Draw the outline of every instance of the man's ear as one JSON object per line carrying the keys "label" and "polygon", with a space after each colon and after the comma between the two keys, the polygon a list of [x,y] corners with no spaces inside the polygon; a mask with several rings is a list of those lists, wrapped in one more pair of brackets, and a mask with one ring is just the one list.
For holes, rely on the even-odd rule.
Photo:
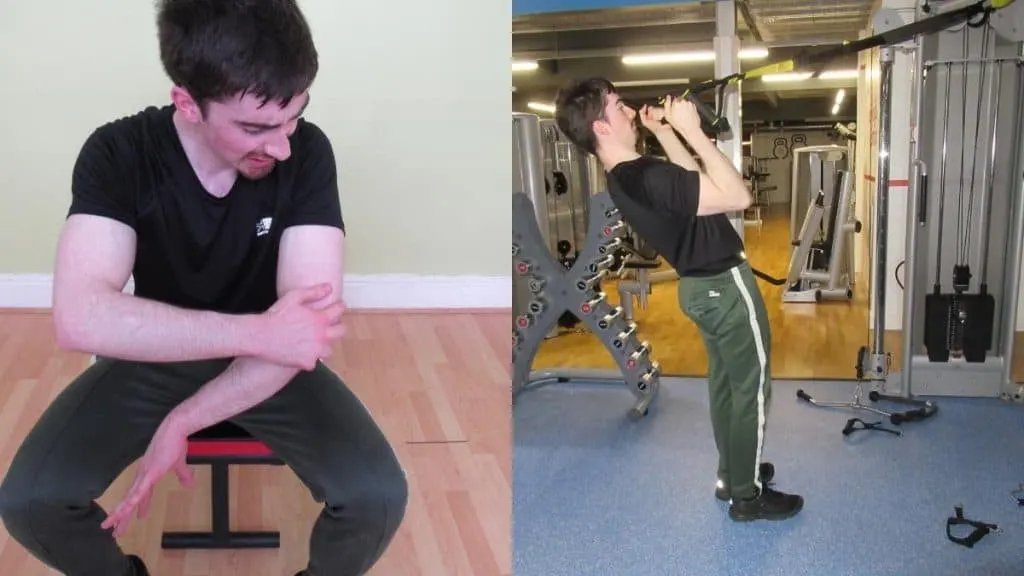
{"label": "man's ear", "polygon": [[607,136],[610,134],[611,128],[607,122],[603,120],[595,120],[592,124],[592,129],[596,135]]}
{"label": "man's ear", "polygon": [[171,99],[175,106],[183,115],[186,120],[193,123],[200,123],[203,119],[203,113],[201,107],[189,93],[188,91],[179,86],[174,86],[171,91]]}

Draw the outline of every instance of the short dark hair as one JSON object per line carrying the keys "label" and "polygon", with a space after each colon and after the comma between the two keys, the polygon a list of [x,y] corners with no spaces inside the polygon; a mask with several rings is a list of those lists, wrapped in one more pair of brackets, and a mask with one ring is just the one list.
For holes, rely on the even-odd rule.
{"label": "short dark hair", "polygon": [[318,56],[307,21],[294,0],[159,0],[157,21],[161,62],[171,80],[186,90],[201,106],[210,101],[222,101],[237,94],[250,94],[262,99],[263,104],[275,99],[285,105],[310,87],[318,72]]}
{"label": "short dark hair", "polygon": [[556,124],[570,141],[592,154],[596,154],[596,137],[593,130],[593,122],[605,118],[606,95],[616,93],[614,85],[602,76],[574,80],[560,90],[556,97]]}

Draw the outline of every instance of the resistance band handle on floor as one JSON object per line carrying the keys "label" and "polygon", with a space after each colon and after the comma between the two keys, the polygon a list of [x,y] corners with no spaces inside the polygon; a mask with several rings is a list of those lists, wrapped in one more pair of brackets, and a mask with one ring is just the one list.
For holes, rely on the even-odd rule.
{"label": "resistance band handle on floor", "polygon": [[900,420],[904,422],[910,422],[919,421],[927,419],[936,412],[936,408],[934,404],[928,403],[922,408],[911,410],[901,413]]}
{"label": "resistance band handle on floor", "polygon": [[[971,548],[985,536],[991,532],[998,532],[997,525],[966,519],[963,515],[963,506],[955,506],[955,516],[947,519],[947,536],[949,540],[959,545]],[[967,525],[973,527],[974,531],[966,537],[955,537],[952,533],[952,527],[957,525]]]}
{"label": "resistance band handle on floor", "polygon": [[898,436],[902,436],[902,431],[892,429],[882,426],[880,421],[872,423],[870,422],[866,422],[859,418],[850,418],[847,422],[842,431],[843,436],[848,436],[853,432],[857,430],[873,430],[885,432]]}

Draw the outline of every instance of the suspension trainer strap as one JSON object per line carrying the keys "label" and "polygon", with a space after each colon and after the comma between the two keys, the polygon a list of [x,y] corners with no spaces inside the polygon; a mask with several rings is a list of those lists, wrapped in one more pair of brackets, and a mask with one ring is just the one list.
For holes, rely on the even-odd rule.
{"label": "suspension trainer strap", "polygon": [[[966,519],[963,515],[963,506],[955,506],[955,516],[947,519],[947,526],[946,530],[948,539],[955,543],[966,547],[971,548],[985,536],[991,532],[998,532],[997,525]],[[952,533],[952,527],[959,525],[967,525],[975,528],[967,537],[955,537]]]}

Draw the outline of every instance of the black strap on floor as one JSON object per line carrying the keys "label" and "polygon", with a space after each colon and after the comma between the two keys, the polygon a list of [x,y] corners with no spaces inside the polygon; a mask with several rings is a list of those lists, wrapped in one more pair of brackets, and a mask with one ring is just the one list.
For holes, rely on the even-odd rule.
{"label": "black strap on floor", "polygon": [[[964,518],[963,513],[963,506],[955,506],[955,516],[947,518],[947,536],[950,541],[968,548],[973,548],[974,545],[989,533],[998,531],[997,525]],[[955,537],[952,533],[952,526],[965,525],[975,528],[967,537]]]}
{"label": "black strap on floor", "polygon": [[[902,436],[902,431],[886,428],[882,426],[880,421],[872,423],[866,422],[859,418],[852,418],[847,421],[842,432],[844,436],[848,436],[853,432],[857,430],[874,430],[886,432],[893,434],[897,436]],[[861,424],[858,428],[857,424]]]}

